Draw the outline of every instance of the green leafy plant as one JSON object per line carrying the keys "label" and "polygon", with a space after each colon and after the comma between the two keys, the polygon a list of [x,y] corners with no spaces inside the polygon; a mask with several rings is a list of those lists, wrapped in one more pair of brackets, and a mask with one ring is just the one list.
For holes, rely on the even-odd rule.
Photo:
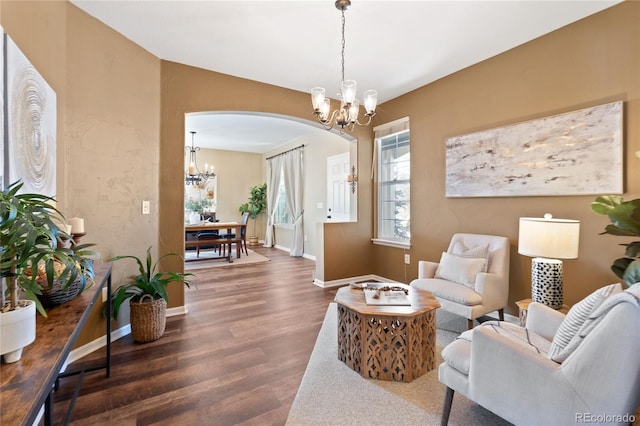
{"label": "green leafy plant", "polygon": [[[607,234],[626,237],[640,237],[640,199],[625,201],[622,197],[614,195],[597,197],[591,204],[591,210],[598,214],[607,216],[611,222],[601,234]],[[624,256],[615,260],[610,269],[628,285],[640,282],[640,241],[634,241],[627,244],[620,244],[625,247]]]}
{"label": "green leafy plant", "polygon": [[16,181],[2,191],[0,202],[0,229],[1,233],[0,256],[0,275],[7,284],[0,307],[4,310],[13,310],[19,306],[19,292],[23,292],[26,298],[34,301],[39,312],[46,317],[46,311],[36,296],[42,294],[41,287],[46,284],[38,282],[44,277],[49,289],[53,288],[55,279],[60,283],[63,291],[79,279],[82,288],[94,278],[93,259],[96,253],[87,249],[94,244],[70,245],[71,237],[56,225],[65,221],[63,215],[49,203],[55,199],[44,195],[30,193],[18,194],[23,185],[22,181]]}
{"label": "green leafy plant", "polygon": [[139,274],[130,277],[130,281],[123,284],[112,294],[112,308],[111,315],[116,318],[123,302],[131,297],[131,301],[138,302],[145,295],[149,295],[156,299],[162,298],[168,302],[168,295],[166,289],[171,282],[177,282],[182,283],[189,288],[192,283],[187,279],[194,275],[191,273],[167,272],[158,271],[158,265],[162,259],[171,256],[182,257],[174,253],[166,254],[153,263],[151,252],[151,246],[146,251],[146,258],[144,262],[140,259],[132,255],[118,256],[109,259],[110,262],[117,261],[123,259],[133,259],[138,263]]}
{"label": "green leafy plant", "polygon": [[254,226],[253,235],[256,236],[256,222],[255,220],[259,214],[266,210],[267,206],[267,184],[265,183],[261,185],[250,187],[250,195],[247,203],[241,204],[238,209],[242,213],[248,213],[250,218],[254,220]]}
{"label": "green leafy plant", "polygon": [[208,200],[204,199],[195,200],[190,198],[185,201],[185,209],[196,212],[201,213],[210,209],[210,203]]}

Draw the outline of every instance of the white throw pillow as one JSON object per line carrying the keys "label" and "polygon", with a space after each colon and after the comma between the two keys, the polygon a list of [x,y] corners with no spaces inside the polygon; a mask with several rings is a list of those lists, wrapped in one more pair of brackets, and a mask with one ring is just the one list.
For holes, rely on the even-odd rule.
{"label": "white throw pillow", "polygon": [[487,272],[488,268],[489,260],[489,244],[472,247],[468,247],[462,242],[458,241],[455,242],[452,250],[452,254],[462,257],[473,258],[482,258],[485,262],[484,267],[482,272]]}
{"label": "white throw pillow", "polygon": [[615,283],[598,289],[571,308],[555,334],[548,353],[548,357],[556,362],[561,363],[570,355],[577,346],[569,344],[576,336],[590,314],[595,310],[611,295],[622,291],[621,284]]}
{"label": "white throw pillow", "polygon": [[435,275],[436,278],[444,279],[467,286],[473,289],[475,284],[476,275],[484,269],[485,260],[481,258],[466,258],[443,252],[438,266]]}

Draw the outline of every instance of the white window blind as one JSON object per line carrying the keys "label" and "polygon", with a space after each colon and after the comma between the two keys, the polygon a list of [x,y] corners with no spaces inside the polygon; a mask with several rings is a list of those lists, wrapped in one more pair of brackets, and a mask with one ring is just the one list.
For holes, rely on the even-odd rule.
{"label": "white window blind", "polygon": [[374,165],[377,175],[377,203],[376,238],[377,242],[386,242],[409,246],[410,240],[410,142],[409,121],[407,117],[375,128],[376,144]]}

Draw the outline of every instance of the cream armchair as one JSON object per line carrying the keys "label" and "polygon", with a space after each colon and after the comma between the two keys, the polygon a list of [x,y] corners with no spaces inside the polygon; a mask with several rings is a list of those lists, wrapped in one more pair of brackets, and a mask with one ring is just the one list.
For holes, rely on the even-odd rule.
{"label": "cream armchair", "polygon": [[[640,363],[637,358],[640,351],[640,304],[637,295],[606,307],[604,302],[584,323],[573,335],[576,343],[566,358],[560,363],[553,360],[554,337],[559,327],[565,332],[564,315],[542,304],[534,303],[529,305],[526,329],[506,322],[491,321],[467,331],[443,350],[442,355],[445,361],[439,367],[438,376],[440,381],[447,386],[442,421],[443,426],[447,424],[455,391],[512,423],[519,425],[562,425],[586,423],[603,424],[627,424],[633,421],[633,414],[640,403]],[[614,297],[627,296],[624,291]]]}
{"label": "cream armchair", "polygon": [[486,235],[457,233],[453,235],[447,251],[442,256],[439,263],[424,261],[419,262],[418,278],[409,284],[414,287],[432,292],[441,305],[442,309],[467,318],[469,330],[473,327],[473,320],[494,311],[498,311],[500,320],[504,319],[504,307],[508,304],[509,284],[509,241],[506,237]]}

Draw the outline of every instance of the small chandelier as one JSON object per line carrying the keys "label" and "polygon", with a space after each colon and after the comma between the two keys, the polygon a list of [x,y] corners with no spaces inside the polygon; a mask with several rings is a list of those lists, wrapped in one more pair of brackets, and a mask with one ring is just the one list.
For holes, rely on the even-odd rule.
{"label": "small chandelier", "polygon": [[185,146],[185,150],[189,150],[189,165],[185,173],[185,185],[199,185],[204,180],[215,177],[214,168],[212,164],[209,169],[208,164],[205,164],[205,172],[200,172],[197,166],[196,156],[196,152],[200,150],[200,147],[194,146],[194,139],[195,131],[191,131],[192,139],[191,146]]}
{"label": "small chandelier", "polygon": [[319,122],[328,130],[332,129],[334,125],[340,126],[342,131],[345,127],[352,132],[356,124],[360,126],[366,126],[370,124],[371,120],[375,115],[375,110],[377,102],[377,92],[374,90],[368,90],[363,93],[365,115],[368,119],[365,124],[358,121],[359,109],[359,102],[356,98],[356,92],[357,84],[355,80],[345,80],[344,76],[345,28],[345,17],[344,13],[351,5],[351,0],[335,0],[335,7],[341,11],[342,17],[341,83],[341,93],[338,95],[341,99],[341,103],[340,108],[331,112],[330,98],[325,97],[325,89],[321,87],[316,87],[311,89],[313,112],[317,117]]}

